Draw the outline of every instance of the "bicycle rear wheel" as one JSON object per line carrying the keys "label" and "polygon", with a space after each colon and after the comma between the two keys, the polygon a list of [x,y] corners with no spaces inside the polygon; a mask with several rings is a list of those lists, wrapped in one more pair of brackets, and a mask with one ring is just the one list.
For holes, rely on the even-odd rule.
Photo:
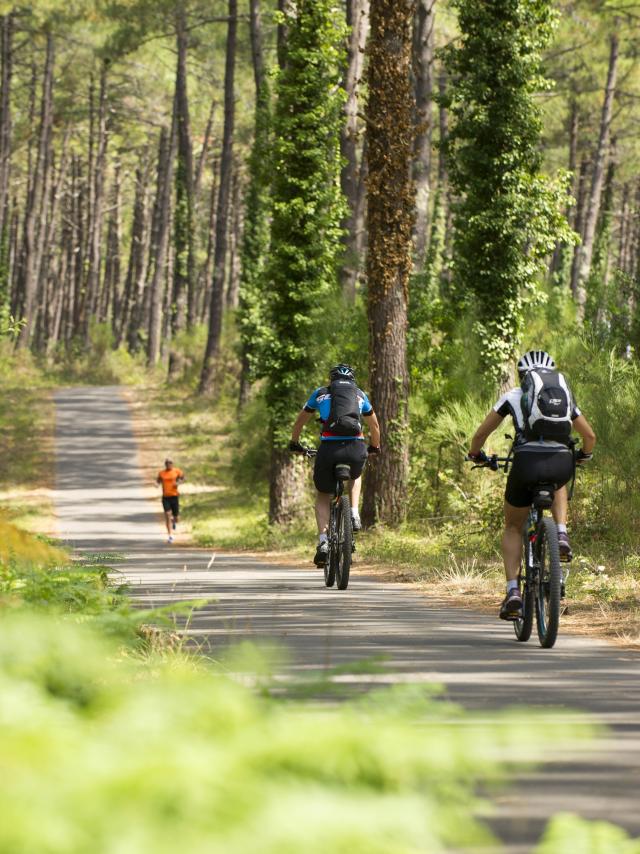
{"label": "bicycle rear wheel", "polygon": [[555,644],[559,627],[562,577],[562,570],[560,560],[557,528],[555,523],[552,519],[544,517],[539,526],[536,546],[539,563],[539,568],[535,594],[537,628],[540,645],[544,648],[551,648]]}
{"label": "bicycle rear wheel", "polygon": [[341,495],[337,505],[337,546],[336,579],[338,589],[344,590],[348,587],[352,554],[353,535],[350,503],[348,495]]}
{"label": "bicycle rear wheel", "polygon": [[528,532],[528,525],[525,525],[523,536],[523,551],[521,563],[520,578],[521,584],[523,581],[522,594],[523,605],[522,608],[522,617],[513,621],[513,625],[516,638],[520,642],[526,642],[530,639],[532,631],[534,612],[534,594],[532,580],[532,574],[530,557],[531,553]]}

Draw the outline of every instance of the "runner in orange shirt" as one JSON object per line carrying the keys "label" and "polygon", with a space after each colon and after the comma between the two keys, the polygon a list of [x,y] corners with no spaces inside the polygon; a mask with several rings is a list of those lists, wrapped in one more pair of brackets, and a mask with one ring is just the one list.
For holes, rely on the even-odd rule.
{"label": "runner in orange shirt", "polygon": [[158,473],[156,482],[162,486],[162,503],[165,516],[169,544],[173,542],[173,533],[179,520],[179,497],[178,484],[184,482],[185,478],[182,470],[173,466],[173,462],[169,457],[165,461],[165,468]]}

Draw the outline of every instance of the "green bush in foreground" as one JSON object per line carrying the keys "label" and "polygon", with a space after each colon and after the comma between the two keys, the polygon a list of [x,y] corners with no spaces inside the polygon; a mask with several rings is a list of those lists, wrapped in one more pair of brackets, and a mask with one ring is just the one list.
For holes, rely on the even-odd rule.
{"label": "green bush in foreground", "polygon": [[[0,851],[40,854],[87,852],[201,852],[226,854],[273,853],[411,854],[492,842],[489,833],[471,816],[478,804],[474,794],[479,783],[500,781],[503,759],[527,742],[532,716],[521,713],[502,716],[492,725],[429,697],[422,689],[408,688],[369,695],[358,702],[333,707],[273,699],[182,656],[138,661],[84,626],[45,617],[15,615],[4,621],[0,633],[0,752],[3,767],[0,798],[7,821],[0,822]],[[566,739],[566,728],[557,717],[538,728],[550,744]],[[238,670],[237,658],[226,666]]]}

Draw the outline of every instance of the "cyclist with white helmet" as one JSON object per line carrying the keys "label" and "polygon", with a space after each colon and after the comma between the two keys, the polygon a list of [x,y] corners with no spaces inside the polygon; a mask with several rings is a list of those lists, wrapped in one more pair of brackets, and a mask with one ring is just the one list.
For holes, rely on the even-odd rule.
{"label": "cyclist with white helmet", "polygon": [[[360,530],[361,525],[358,508],[361,485],[361,474],[368,455],[380,453],[380,431],[378,421],[367,395],[356,385],[354,370],[348,365],[342,363],[331,368],[329,374],[330,384],[316,389],[309,397],[293,425],[289,450],[300,453],[305,448],[298,442],[303,429],[316,412],[322,425],[321,440],[314,466],[314,483],[317,489],[316,506],[316,517],[318,529],[318,544],[314,560],[317,566],[324,566],[328,552],[327,530],[330,516],[330,504],[335,482],[334,468],[336,464],[346,464],[350,466],[351,479],[349,483],[353,530]],[[370,433],[370,446],[366,447],[362,427],[362,418],[366,419]]]}
{"label": "cyclist with white helmet", "polygon": [[[514,455],[506,485],[504,506],[505,526],[502,541],[502,550],[507,583],[507,592],[500,609],[501,619],[513,619],[521,615],[522,601],[518,580],[522,545],[522,529],[527,518],[535,486],[540,483],[552,483],[555,487],[552,513],[557,525],[561,560],[571,561],[572,553],[567,531],[568,499],[566,485],[573,475],[573,457],[565,441],[555,439],[539,441],[532,439],[528,431],[526,400],[522,387],[518,386],[511,389],[502,396],[478,428],[472,439],[468,455],[474,461],[486,460],[482,447],[489,436],[498,428],[505,417],[510,415],[515,430]],[[582,446],[577,455],[577,461],[580,465],[591,458],[596,436],[593,430],[574,402],[563,375],[557,372],[555,362],[547,352],[537,350],[525,353],[517,363],[519,378],[524,385],[529,374],[553,375],[553,382],[566,393],[570,426],[578,432],[582,439]],[[551,404],[560,402],[552,398]]]}

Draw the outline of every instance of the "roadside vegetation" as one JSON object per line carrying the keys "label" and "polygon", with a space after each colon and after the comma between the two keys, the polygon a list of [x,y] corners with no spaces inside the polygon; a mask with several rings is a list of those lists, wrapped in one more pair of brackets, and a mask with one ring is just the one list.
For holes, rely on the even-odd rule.
{"label": "roadside vegetation", "polygon": [[[0,850],[40,854],[84,854],[130,848],[168,852],[181,849],[243,854],[248,850],[274,854],[286,851],[403,854],[499,846],[486,823],[487,798],[504,788],[510,773],[538,759],[540,749],[567,748],[568,724],[559,713],[535,715],[535,725],[544,738],[527,754],[532,717],[506,711],[487,723],[486,716],[465,712],[439,699],[433,689],[411,686],[375,691],[348,703],[329,671],[314,682],[273,680],[280,655],[244,646],[217,662],[188,651],[174,635],[144,628],[164,615],[134,610],[124,591],[109,583],[108,572],[117,555],[94,555],[90,562],[76,559],[3,522],[0,535],[13,546],[0,556],[0,739],[4,770],[0,793],[8,820],[0,823]],[[569,840],[582,839],[584,852],[638,851],[616,827],[589,824],[570,817],[552,821],[540,851],[562,850]],[[571,716],[571,744],[586,743],[596,731],[592,723]]]}

